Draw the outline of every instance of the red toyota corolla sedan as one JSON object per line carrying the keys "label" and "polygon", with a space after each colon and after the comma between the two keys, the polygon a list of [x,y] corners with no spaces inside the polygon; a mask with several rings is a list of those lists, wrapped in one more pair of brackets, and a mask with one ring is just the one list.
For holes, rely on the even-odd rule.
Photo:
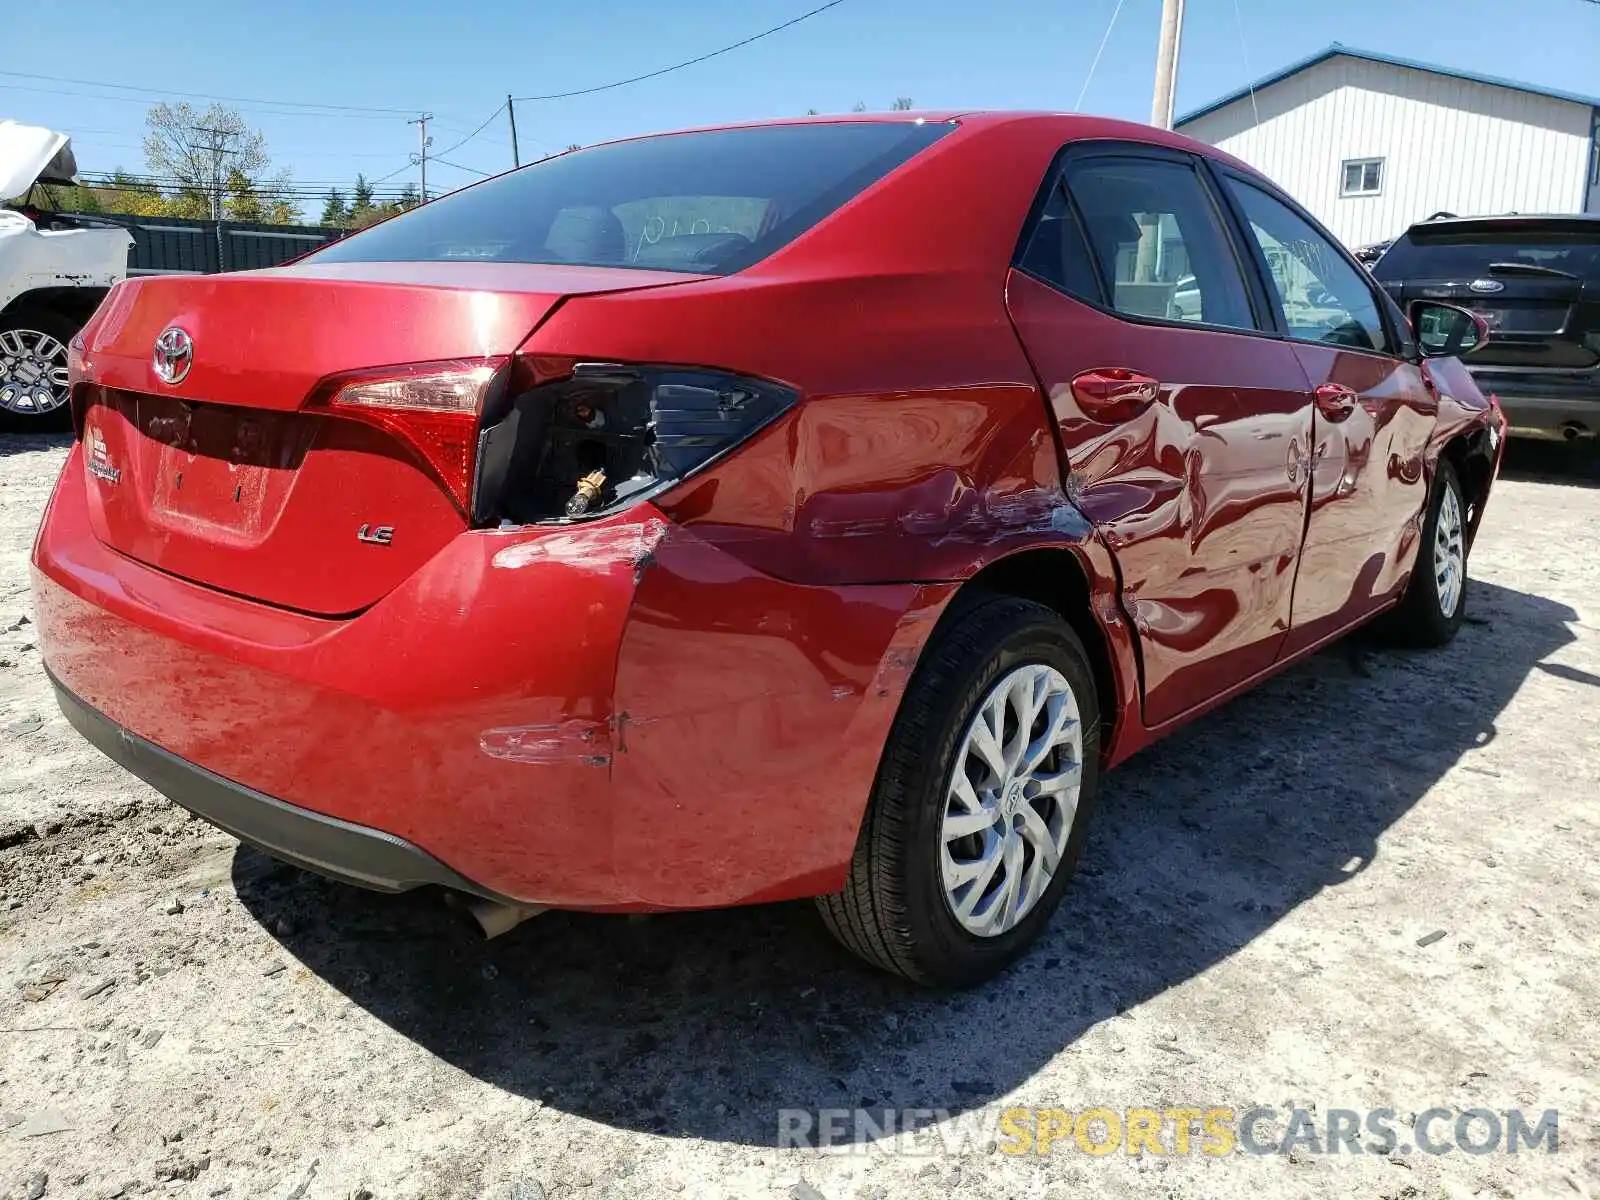
{"label": "red toyota corolla sedan", "polygon": [[1467,555],[1498,465],[1503,421],[1454,357],[1485,333],[1465,310],[1423,303],[1406,318],[1347,253],[1273,184],[1209,147],[1146,127],[1063,115],[893,115],[728,128],[641,138],[570,153],[470,187],[273,271],[129,280],[111,293],[74,347],[72,402],[78,435],[33,550],[43,654],[67,716],[99,748],[193,812],[293,863],[371,888],[445,887],[469,895],[490,927],[544,907],[632,912],[817,897],[827,924],[854,952],[913,979],[959,985],[991,975],[1050,920],[1082,845],[1103,768],[1372,617],[1418,643],[1447,642],[1463,614]]}

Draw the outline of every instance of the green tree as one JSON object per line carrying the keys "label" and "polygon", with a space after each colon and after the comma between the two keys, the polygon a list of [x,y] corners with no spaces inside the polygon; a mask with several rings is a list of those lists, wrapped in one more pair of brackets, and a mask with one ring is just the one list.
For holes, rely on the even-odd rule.
{"label": "green tree", "polygon": [[321,217],[320,223],[326,226],[335,226],[342,227],[348,224],[350,213],[343,195],[337,188],[330,190],[326,198]]}
{"label": "green tree", "polygon": [[211,218],[213,214],[211,188],[184,186],[173,192],[162,194],[157,215],[202,220]]}
{"label": "green tree", "polygon": [[148,109],[143,146],[147,164],[154,175],[173,181],[179,189],[194,189],[210,195],[219,179],[226,181],[236,172],[251,182],[258,181],[270,164],[264,133],[251,128],[237,110],[215,103],[202,111],[187,103],[170,104],[162,102]]}
{"label": "green tree", "polygon": [[867,107],[864,101],[858,100],[851,108],[851,113],[863,113],[867,111]]}
{"label": "green tree", "polygon": [[416,185],[408,183],[402,190],[394,206],[397,211],[405,211],[419,206],[421,201]]}
{"label": "green tree", "polygon": [[276,224],[299,224],[302,219],[302,214],[296,205],[286,198],[281,196],[272,200],[267,207],[264,219],[267,223]]}
{"label": "green tree", "polygon": [[220,179],[222,216],[232,220],[294,223],[301,216],[288,191],[290,175],[286,169],[267,179],[270,162],[264,133],[250,127],[236,109],[216,103],[201,111],[186,103],[160,103],[148,109],[143,144],[147,167],[163,187],[136,190],[130,200],[141,214],[205,219],[211,217]]}
{"label": "green tree", "polygon": [[912,109],[913,105],[913,100],[909,97],[899,97],[891,104],[891,111],[908,111]]}
{"label": "green tree", "polygon": [[108,212],[136,215],[162,215],[164,211],[164,200],[158,189],[135,177],[119,167],[112,174],[109,184],[103,191],[103,201]]}
{"label": "green tree", "polygon": [[83,186],[41,185],[49,198],[51,205],[56,211],[82,213],[97,213],[107,211],[99,194],[94,188]]}
{"label": "green tree", "polygon": [[363,174],[358,174],[353,190],[347,221],[348,226],[354,228],[363,228],[381,218],[374,196],[373,189]]}
{"label": "green tree", "polygon": [[230,220],[246,222],[263,222],[266,218],[266,208],[252,181],[238,167],[229,172],[226,182],[226,197],[224,203],[224,214]]}

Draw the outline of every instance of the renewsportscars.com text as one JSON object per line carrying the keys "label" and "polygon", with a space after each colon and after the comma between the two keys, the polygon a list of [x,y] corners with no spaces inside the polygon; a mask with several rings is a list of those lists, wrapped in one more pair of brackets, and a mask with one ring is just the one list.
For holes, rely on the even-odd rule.
{"label": "renewsportscars.com text", "polygon": [[778,1112],[778,1146],[839,1150],[874,1145],[880,1153],[892,1139],[901,1154],[982,1153],[991,1146],[1008,1155],[1211,1155],[1410,1155],[1556,1153],[1559,1147],[1559,1113],[1551,1108],[1542,1111],[1432,1108],[1413,1114],[1392,1109],[1179,1107],[1116,1109],[1100,1106],[1077,1110],[1046,1107],[1015,1107],[955,1114],[935,1109],[785,1109]]}

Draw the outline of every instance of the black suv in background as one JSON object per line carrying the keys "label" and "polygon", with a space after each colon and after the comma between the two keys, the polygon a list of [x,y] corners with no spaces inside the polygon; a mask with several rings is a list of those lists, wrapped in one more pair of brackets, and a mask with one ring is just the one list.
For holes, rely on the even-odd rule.
{"label": "black suv in background", "polygon": [[1411,226],[1370,269],[1404,310],[1416,299],[1446,299],[1482,314],[1492,331],[1487,345],[1477,348],[1466,362],[1484,394],[1497,394],[1513,433],[1571,440],[1600,435],[1600,215],[1516,215],[1434,219]]}

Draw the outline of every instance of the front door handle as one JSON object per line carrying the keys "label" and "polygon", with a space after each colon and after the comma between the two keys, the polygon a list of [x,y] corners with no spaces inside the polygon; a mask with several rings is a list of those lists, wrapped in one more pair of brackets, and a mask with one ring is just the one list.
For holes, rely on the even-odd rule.
{"label": "front door handle", "polygon": [[1349,417],[1356,407],[1358,397],[1355,390],[1345,385],[1334,383],[1326,383],[1315,389],[1315,400],[1318,411],[1330,421],[1341,421]]}
{"label": "front door handle", "polygon": [[1124,367],[1107,367],[1082,372],[1073,379],[1071,387],[1074,398],[1085,415],[1098,422],[1113,424],[1124,422],[1141,413],[1159,399],[1160,381],[1144,374]]}

